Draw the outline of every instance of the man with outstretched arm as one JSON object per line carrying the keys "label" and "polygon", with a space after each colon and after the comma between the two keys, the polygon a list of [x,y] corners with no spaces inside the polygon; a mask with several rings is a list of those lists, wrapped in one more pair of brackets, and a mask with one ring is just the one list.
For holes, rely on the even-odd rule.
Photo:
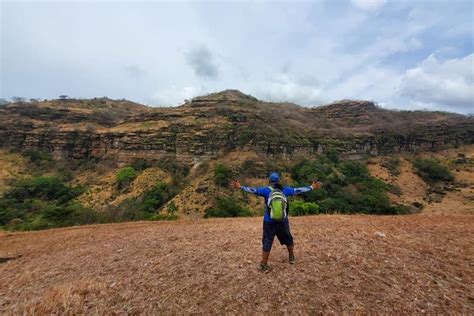
{"label": "man with outstretched arm", "polygon": [[[262,250],[262,260],[260,264],[260,269],[263,273],[268,271],[268,260],[275,234],[282,245],[286,245],[289,253],[289,263],[294,265],[295,261],[293,238],[290,231],[288,216],[288,205],[285,199],[288,197],[308,192],[320,188],[320,183],[315,181],[310,186],[297,188],[287,187],[283,187],[280,183],[279,175],[274,171],[269,178],[269,186],[257,187],[252,187],[242,186],[239,180],[234,180],[231,185],[236,189],[240,189],[245,192],[254,194],[265,198],[265,205],[263,225]],[[284,193],[282,197],[285,203],[283,203],[285,209],[283,213],[284,215],[281,220],[275,220],[271,209],[271,200],[269,206],[269,198],[275,196],[275,190],[279,193]]]}

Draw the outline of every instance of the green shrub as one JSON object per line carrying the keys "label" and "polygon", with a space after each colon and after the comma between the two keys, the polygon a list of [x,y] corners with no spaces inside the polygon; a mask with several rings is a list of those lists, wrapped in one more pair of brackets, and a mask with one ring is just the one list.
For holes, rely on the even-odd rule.
{"label": "green shrub", "polygon": [[353,184],[363,182],[370,178],[370,175],[368,169],[366,165],[359,162],[351,161],[346,161],[348,162],[343,162],[339,167],[338,169],[343,173],[348,183]]}
{"label": "green shrub", "polygon": [[116,182],[118,189],[122,189],[126,187],[136,178],[137,174],[134,168],[129,166],[121,168],[117,171],[115,176],[116,178]]}
{"label": "green shrub", "polygon": [[416,169],[417,174],[424,180],[429,183],[440,182],[438,181],[448,182],[452,182],[454,179],[454,177],[446,166],[443,165],[434,159],[424,159],[418,158],[420,159],[416,159],[413,165]]}
{"label": "green shrub", "polygon": [[345,213],[395,214],[396,211],[391,204],[387,195],[388,185],[383,182],[371,176],[366,165],[360,162],[351,161],[339,162],[335,159],[330,159],[324,156],[320,156],[313,160],[305,160],[295,165],[292,169],[292,178],[297,181],[296,185],[308,185],[314,177],[322,181],[322,186],[319,190],[313,191],[303,195],[304,201],[316,203],[319,207],[319,212],[324,213],[338,212]]}
{"label": "green shrub", "polygon": [[232,176],[231,170],[224,166],[220,164],[215,165],[214,174],[214,180],[216,184],[222,186],[227,187],[229,184],[231,180]]}
{"label": "green shrub", "polygon": [[60,203],[64,203],[81,194],[84,191],[78,187],[71,187],[65,184],[59,178],[48,176],[41,176],[33,178],[21,179],[14,182],[10,189],[4,193],[3,200],[14,200],[19,203],[27,201],[30,199],[39,199],[47,201],[56,200]]}
{"label": "green shrub", "polygon": [[216,202],[214,206],[206,209],[205,212],[205,218],[216,217],[240,217],[251,216],[253,215],[251,211],[242,207],[237,200],[232,197],[219,197]]}
{"label": "green shrub", "polygon": [[308,160],[306,159],[296,164],[291,170],[292,178],[300,184],[308,184],[312,182],[312,180],[317,179],[324,182],[328,176],[334,173],[334,165],[327,157],[323,156],[319,156],[314,160]]}
{"label": "green shrub", "polygon": [[33,178],[16,180],[0,199],[0,226],[4,226],[9,229],[19,229],[23,230],[40,229],[92,223],[97,221],[98,215],[96,212],[85,208],[78,203],[72,200],[84,191],[81,188],[68,186],[59,179],[55,177],[49,177],[41,176]]}
{"label": "green shrub", "polygon": [[168,207],[168,214],[158,214],[157,211],[160,208],[176,195],[178,188],[173,185],[159,182],[139,196],[135,198],[129,198],[122,201],[119,205],[113,206],[109,206],[106,211],[104,218],[99,219],[108,222],[118,222],[142,220],[174,219],[178,217],[172,211],[174,203],[171,203]]}
{"label": "green shrub", "polygon": [[157,183],[155,186],[145,192],[138,200],[139,204],[138,209],[145,212],[153,212],[162,206],[172,198],[176,193],[173,187],[167,184],[163,183]]}
{"label": "green shrub", "polygon": [[174,202],[175,201],[172,201],[168,204],[167,209],[168,213],[173,215],[174,214],[178,211],[178,208]]}
{"label": "green shrub", "polygon": [[293,216],[312,215],[319,214],[319,205],[313,202],[295,201],[293,201],[289,203],[289,215]]}

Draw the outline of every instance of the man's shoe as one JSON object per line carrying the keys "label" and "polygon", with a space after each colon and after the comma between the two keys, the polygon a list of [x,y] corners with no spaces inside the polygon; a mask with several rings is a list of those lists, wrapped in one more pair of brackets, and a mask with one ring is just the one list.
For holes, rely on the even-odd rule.
{"label": "man's shoe", "polygon": [[269,268],[268,264],[266,264],[260,263],[259,270],[260,271],[264,273],[267,273],[269,270]]}
{"label": "man's shoe", "polygon": [[291,264],[295,264],[295,256],[294,255],[290,255],[289,258],[289,263]]}

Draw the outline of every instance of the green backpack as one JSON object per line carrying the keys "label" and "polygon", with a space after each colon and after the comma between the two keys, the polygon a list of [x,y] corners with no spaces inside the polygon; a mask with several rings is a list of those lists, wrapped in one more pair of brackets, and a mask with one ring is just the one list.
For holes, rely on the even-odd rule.
{"label": "green backpack", "polygon": [[267,205],[270,216],[271,219],[275,221],[283,221],[287,216],[287,198],[281,190],[277,188],[269,187],[271,191],[270,195],[268,199],[268,205]]}

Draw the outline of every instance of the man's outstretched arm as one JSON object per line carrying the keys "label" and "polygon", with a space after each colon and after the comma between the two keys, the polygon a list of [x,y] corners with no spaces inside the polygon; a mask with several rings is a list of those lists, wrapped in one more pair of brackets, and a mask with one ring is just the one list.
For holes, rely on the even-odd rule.
{"label": "man's outstretched arm", "polygon": [[250,187],[244,186],[241,185],[239,180],[235,180],[231,182],[231,186],[236,189],[240,189],[245,192],[250,193],[257,195],[258,195],[258,189],[254,187]]}
{"label": "man's outstretched arm", "polygon": [[317,181],[313,180],[312,184],[310,186],[294,188],[289,188],[291,192],[287,192],[289,196],[301,194],[315,190],[320,188],[320,183]]}

